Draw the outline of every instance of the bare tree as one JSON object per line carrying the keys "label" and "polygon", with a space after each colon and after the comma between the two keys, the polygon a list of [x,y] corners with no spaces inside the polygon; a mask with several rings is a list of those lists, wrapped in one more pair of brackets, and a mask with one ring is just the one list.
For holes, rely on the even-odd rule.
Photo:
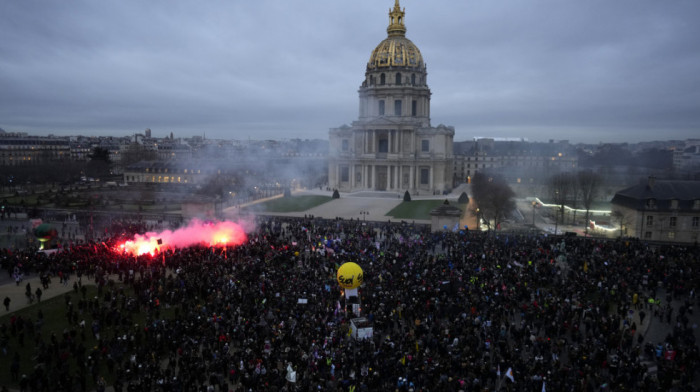
{"label": "bare tree", "polygon": [[571,224],[575,226],[576,224],[576,216],[578,205],[579,205],[580,187],[576,177],[572,177],[570,195],[569,201],[569,206],[573,209],[572,211]]}
{"label": "bare tree", "polygon": [[591,171],[582,171],[577,174],[578,186],[581,196],[583,205],[586,211],[585,220],[585,234],[588,234],[590,210],[593,202],[597,196],[602,182],[602,177],[598,174]]}
{"label": "bare tree", "polygon": [[502,177],[485,174],[478,172],[473,176],[472,187],[473,198],[477,206],[477,221],[481,217],[487,221],[487,226],[490,230],[493,221],[493,227],[498,228],[501,223],[515,207],[514,198],[515,194]]}
{"label": "bare tree", "polygon": [[555,235],[557,234],[558,226],[561,217],[562,224],[563,222],[566,202],[569,200],[573,188],[572,184],[576,181],[571,173],[558,173],[551,177],[548,182],[548,187],[551,197],[556,205],[555,222]]}
{"label": "bare tree", "polygon": [[110,172],[110,168],[112,163],[110,157],[108,149],[100,147],[95,147],[92,152],[89,156],[90,160],[86,164],[85,169],[86,175],[97,178],[109,176]]}
{"label": "bare tree", "polygon": [[613,209],[611,213],[611,217],[618,222],[620,228],[619,233],[619,238],[626,234],[628,228],[630,223],[635,219],[621,210],[617,209]]}

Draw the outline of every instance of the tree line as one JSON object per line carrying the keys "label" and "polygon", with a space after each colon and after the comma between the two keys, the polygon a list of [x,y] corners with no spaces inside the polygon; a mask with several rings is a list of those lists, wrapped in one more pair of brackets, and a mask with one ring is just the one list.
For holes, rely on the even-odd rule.
{"label": "tree line", "polygon": [[[599,196],[603,181],[602,176],[590,170],[585,170],[576,172],[563,172],[552,175],[548,178],[546,188],[550,199],[555,206],[555,233],[560,223],[564,225],[566,206],[573,208],[571,223],[576,222],[576,209],[584,209],[585,232],[588,233],[590,212],[594,203]],[[479,225],[483,222],[489,230],[496,229],[513,214],[516,208],[515,199],[515,193],[508,184],[504,177],[498,174],[478,172],[472,177],[472,197],[474,201],[471,213],[475,215]]]}

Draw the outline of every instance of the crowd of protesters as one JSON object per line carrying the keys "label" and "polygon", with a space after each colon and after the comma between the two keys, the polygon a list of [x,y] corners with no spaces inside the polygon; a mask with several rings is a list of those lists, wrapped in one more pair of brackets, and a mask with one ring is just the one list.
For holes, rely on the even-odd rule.
{"label": "crowd of protesters", "polygon": [[[698,391],[699,352],[690,318],[698,298],[700,250],[695,246],[653,246],[637,240],[599,240],[570,237],[465,231],[430,232],[429,227],[403,223],[384,223],[308,218],[259,218],[245,245],[225,249],[202,246],[166,250],[163,255],[134,257],[115,251],[117,243],[132,234],[128,225],[119,226],[119,235],[69,247],[50,256],[18,251],[1,253],[2,267],[9,273],[40,274],[55,284],[70,284],[79,299],[66,295],[65,312],[69,327],[62,333],[43,334],[36,320],[16,320],[0,329],[3,351],[14,338],[34,347],[36,353],[32,369],[20,369],[18,353],[2,352],[14,357],[9,372],[24,391],[81,391],[94,384],[101,391],[108,382],[118,391],[508,391]],[[351,320],[357,317],[336,281],[336,269],[349,260],[362,266],[365,281],[359,289],[360,315],[367,318],[373,330],[371,337],[357,340],[351,332]],[[651,321],[665,324],[669,332],[663,341],[646,341],[643,332]],[[86,299],[84,286],[97,283],[98,296]],[[99,342],[94,348],[83,345],[88,333]],[[146,314],[145,326],[133,322],[135,314]]]}

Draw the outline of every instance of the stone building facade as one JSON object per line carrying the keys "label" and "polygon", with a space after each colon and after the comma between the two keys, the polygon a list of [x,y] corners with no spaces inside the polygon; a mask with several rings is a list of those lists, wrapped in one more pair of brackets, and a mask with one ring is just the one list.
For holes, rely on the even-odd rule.
{"label": "stone building facade", "polygon": [[646,183],[642,183],[622,190],[616,193],[612,201],[612,217],[620,225],[621,235],[653,241],[692,243],[697,244],[700,237],[700,181],[657,180],[651,176]]}
{"label": "stone building facade", "polygon": [[365,77],[359,89],[359,117],[351,126],[345,125],[329,131],[329,187],[348,192],[364,190],[385,191],[401,191],[435,193],[451,189],[453,181],[453,148],[454,128],[442,125],[433,128],[430,123],[430,102],[431,92],[427,82],[427,70],[421,54],[416,45],[406,38],[405,13],[397,1],[389,13],[388,37],[373,50],[366,68]]}

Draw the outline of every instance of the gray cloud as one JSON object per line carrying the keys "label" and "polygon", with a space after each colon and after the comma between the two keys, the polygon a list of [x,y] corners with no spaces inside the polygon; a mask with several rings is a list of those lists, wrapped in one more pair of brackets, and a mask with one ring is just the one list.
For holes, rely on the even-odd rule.
{"label": "gray cloud", "polygon": [[[36,134],[98,134],[127,135],[150,127],[158,137],[174,132],[178,136],[202,135],[218,138],[326,138],[328,129],[357,119],[358,91],[371,50],[386,36],[387,13],[394,1],[361,0],[348,3],[308,0],[286,2],[277,0],[188,2],[184,1],[70,1],[31,0],[0,3],[0,126],[8,131],[24,131]],[[650,0],[589,1],[519,0],[430,1],[404,0],[408,36],[421,49],[428,66],[432,97],[432,122],[456,126],[456,141],[478,136],[523,137],[533,140],[566,139],[585,142],[696,138],[700,123],[700,26],[695,20],[700,13],[700,3],[693,0],[665,2]]]}

